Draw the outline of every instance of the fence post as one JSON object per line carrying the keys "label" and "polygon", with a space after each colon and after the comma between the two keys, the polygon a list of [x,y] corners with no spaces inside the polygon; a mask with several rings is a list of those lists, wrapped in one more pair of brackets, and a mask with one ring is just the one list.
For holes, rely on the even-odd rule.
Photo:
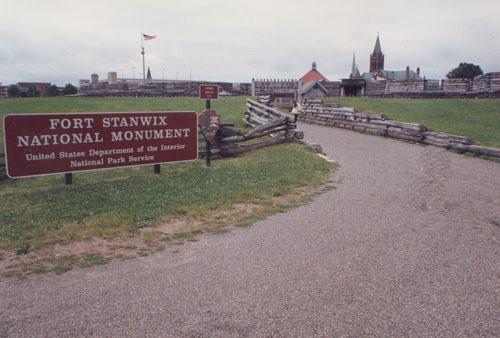
{"label": "fence post", "polygon": [[287,116],[286,118],[286,122],[285,135],[285,140],[288,140],[289,130],[289,126],[290,120]]}

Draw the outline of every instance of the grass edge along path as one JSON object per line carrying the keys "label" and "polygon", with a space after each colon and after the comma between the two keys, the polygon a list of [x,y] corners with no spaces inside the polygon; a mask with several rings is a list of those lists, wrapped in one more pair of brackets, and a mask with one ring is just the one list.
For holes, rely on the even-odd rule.
{"label": "grass edge along path", "polygon": [[195,241],[200,234],[214,234],[227,232],[232,226],[245,227],[276,212],[282,212],[306,202],[326,185],[333,167],[300,144],[292,143],[267,148],[235,158],[214,161],[212,168],[206,168],[203,161],[180,164],[165,165],[161,175],[154,175],[149,167],[129,168],[76,174],[74,186],[65,186],[60,175],[21,180],[7,181],[0,188],[0,244],[0,279],[12,277],[23,278],[32,274],[49,272],[62,273],[74,268],[105,264],[114,259],[127,259],[151,254],[188,241]]}
{"label": "grass edge along path", "polygon": [[384,114],[388,119],[422,124],[431,129],[457,135],[469,137],[477,144],[491,147],[500,148],[500,99],[397,99],[342,97],[330,97],[324,99],[325,103],[336,103],[342,106],[353,107],[358,110],[367,113]]}

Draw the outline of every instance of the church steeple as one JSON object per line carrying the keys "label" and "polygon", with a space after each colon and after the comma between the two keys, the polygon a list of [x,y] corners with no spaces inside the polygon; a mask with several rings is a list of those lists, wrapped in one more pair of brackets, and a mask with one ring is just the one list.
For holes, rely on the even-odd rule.
{"label": "church steeple", "polygon": [[384,55],[381,48],[380,39],[378,34],[377,33],[377,38],[375,44],[375,46],[373,52],[370,56],[370,66],[369,71],[370,73],[374,73],[380,71],[384,69]]}
{"label": "church steeple", "polygon": [[382,55],[382,51],[380,42],[379,35],[377,35],[377,37],[373,53],[375,55]]}
{"label": "church steeple", "polygon": [[350,77],[351,79],[356,78],[362,77],[361,76],[359,70],[356,64],[355,57],[355,52],[353,52],[353,56],[351,72]]}

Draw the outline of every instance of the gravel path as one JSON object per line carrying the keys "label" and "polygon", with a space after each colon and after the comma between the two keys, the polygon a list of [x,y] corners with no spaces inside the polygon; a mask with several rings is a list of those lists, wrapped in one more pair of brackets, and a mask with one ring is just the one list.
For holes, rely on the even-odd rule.
{"label": "gravel path", "polygon": [[333,336],[492,337],[500,334],[499,282],[500,272],[500,164],[450,153],[442,149],[417,145],[320,126],[301,125],[309,140],[321,143],[329,156],[338,160],[341,166],[336,174],[337,188],[318,197],[311,203],[284,214],[278,214],[247,229],[236,230],[224,235],[204,236],[200,242],[183,245],[178,253],[167,251],[139,259],[69,272],[59,276],[47,275],[19,282],[0,282],[0,336],[115,336],[229,336]]}

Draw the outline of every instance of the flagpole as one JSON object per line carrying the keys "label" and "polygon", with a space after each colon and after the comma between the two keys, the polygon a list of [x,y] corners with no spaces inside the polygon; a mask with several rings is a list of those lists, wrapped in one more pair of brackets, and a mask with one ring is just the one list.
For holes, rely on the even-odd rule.
{"label": "flagpole", "polygon": [[144,39],[144,35],[145,34],[141,33],[141,52],[142,56],[143,70],[143,78],[144,82],[146,80],[145,67],[145,56],[144,43],[143,45]]}

